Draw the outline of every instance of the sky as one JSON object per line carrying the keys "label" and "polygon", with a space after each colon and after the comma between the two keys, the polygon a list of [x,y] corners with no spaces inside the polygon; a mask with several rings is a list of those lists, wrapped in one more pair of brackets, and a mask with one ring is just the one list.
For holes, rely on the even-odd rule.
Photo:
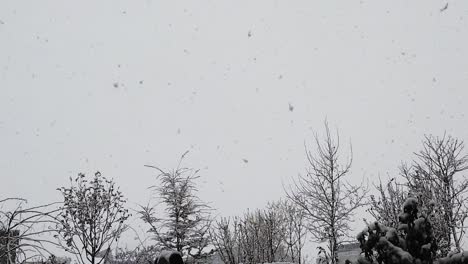
{"label": "sky", "polygon": [[132,207],[148,203],[151,197],[149,186],[156,184],[155,171],[143,166],[147,164],[169,169],[177,166],[180,156],[189,149],[183,165],[200,169],[200,197],[224,216],[240,215],[248,208],[259,208],[284,196],[283,186],[307,168],[304,145],[313,149],[314,133],[322,134],[325,119],[334,131],[339,131],[343,158],[347,158],[352,144],[353,164],[348,180],[354,184],[369,183],[397,175],[399,163],[412,160],[425,134],[441,135],[445,132],[466,141],[468,137],[468,2],[427,0],[411,1],[272,1],[158,1],[154,0],[52,1],[0,0],[0,157],[1,197],[25,197],[34,205],[62,199],[56,188],[69,184],[69,178],[81,173],[92,174],[97,171],[117,182]]}

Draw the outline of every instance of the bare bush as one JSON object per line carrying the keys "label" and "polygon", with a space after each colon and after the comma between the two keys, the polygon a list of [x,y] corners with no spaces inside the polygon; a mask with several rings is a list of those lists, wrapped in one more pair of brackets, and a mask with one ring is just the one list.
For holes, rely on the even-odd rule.
{"label": "bare bush", "polygon": [[129,218],[128,210],[124,207],[125,201],[122,193],[115,185],[114,181],[106,179],[98,172],[89,181],[84,174],[79,174],[74,180],[70,179],[70,187],[62,187],[58,189],[63,196],[64,202],[60,210],[58,229],[58,233],[61,239],[65,241],[64,248],[69,252],[75,254],[79,262],[85,264],[89,262],[92,264],[99,264],[104,262],[109,254],[113,243],[117,241],[126,228],[125,221]]}
{"label": "bare bush", "polygon": [[49,250],[54,247],[59,245],[50,239],[56,222],[55,216],[57,211],[56,203],[52,203],[38,206],[28,206],[26,200],[21,198],[7,198],[0,201],[0,257],[1,263],[9,264],[20,263],[24,263],[33,259],[43,259],[52,254]]}

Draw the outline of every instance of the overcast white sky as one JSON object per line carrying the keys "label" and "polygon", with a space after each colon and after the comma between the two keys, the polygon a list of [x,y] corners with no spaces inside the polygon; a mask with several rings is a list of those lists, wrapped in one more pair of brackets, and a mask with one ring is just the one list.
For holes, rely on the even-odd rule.
{"label": "overcast white sky", "polygon": [[441,12],[447,1],[271,1],[137,1],[36,1],[0,0],[0,158],[1,196],[22,196],[38,203],[61,199],[55,188],[68,184],[68,178],[80,172],[93,173],[97,170],[117,181],[132,205],[147,202],[151,193],[146,188],[154,183],[154,171],[143,166],[150,163],[167,169],[176,166],[181,153],[190,149],[185,165],[201,169],[201,197],[212,204],[223,215],[236,215],[248,208],[262,207],[266,202],[283,196],[282,184],[305,170],[304,142],[312,143],[313,131],[323,132],[323,122],[326,117],[332,128],[338,128],[344,143],[353,142],[354,162],[350,180],[357,183],[364,177],[373,180],[378,176],[395,175],[399,162],[410,159],[412,152],[418,150],[423,134],[441,135],[444,131],[468,141],[468,1],[448,1],[448,8]]}

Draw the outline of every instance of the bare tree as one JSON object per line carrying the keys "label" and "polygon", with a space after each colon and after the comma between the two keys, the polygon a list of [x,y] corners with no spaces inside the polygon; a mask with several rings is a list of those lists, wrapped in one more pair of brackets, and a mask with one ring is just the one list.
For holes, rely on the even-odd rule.
{"label": "bare tree", "polygon": [[264,242],[260,243],[261,237],[261,222],[262,222],[260,209],[253,212],[246,212],[239,222],[239,243],[241,250],[242,248],[241,261],[243,263],[256,263],[260,262],[260,259],[263,259],[264,249]]}
{"label": "bare tree", "polygon": [[281,205],[281,201],[277,202],[270,202],[267,206],[263,211],[261,215],[263,219],[262,233],[264,237],[266,249],[266,262],[270,262],[283,261],[286,257],[286,253],[284,245],[284,240],[286,232],[286,220],[285,215],[283,209]]}
{"label": "bare tree", "polygon": [[266,263],[290,261],[301,263],[302,259],[301,255],[303,246],[305,241],[305,232],[302,219],[302,213],[289,202],[279,201],[269,203],[265,208],[252,211],[248,211],[241,217],[231,218],[223,218],[215,223],[211,232],[211,236],[215,247],[223,262],[228,264],[247,263]]}
{"label": "bare tree", "polygon": [[378,192],[379,196],[370,195],[369,207],[367,211],[380,223],[386,226],[398,229],[399,223],[399,213],[408,195],[404,187],[404,184],[397,183],[396,179],[392,177],[384,186],[381,181],[380,181],[376,188]]}
{"label": "bare tree", "polygon": [[126,201],[118,187],[116,187],[114,181],[106,179],[98,171],[89,181],[85,175],[80,173],[74,180],[70,179],[70,187],[62,187],[58,189],[62,194],[64,199],[59,218],[60,222],[57,226],[59,235],[66,243],[64,247],[67,251],[76,255],[79,262],[85,264],[89,261],[92,264],[98,264],[102,263],[106,260],[112,245],[120,236],[126,228],[125,222],[129,216],[128,211],[124,206]]}
{"label": "bare tree", "polygon": [[199,177],[198,172],[200,171],[180,166],[187,152],[182,155],[182,156],[176,169],[172,170],[166,171],[154,166],[146,165],[148,167],[156,169],[158,173],[157,177],[159,180],[159,184],[151,187],[155,192],[164,207],[164,213],[157,211],[158,209],[156,205],[141,206],[140,215],[142,220],[150,226],[150,232],[154,235],[157,242],[164,249],[177,250],[183,254],[191,257],[197,261],[207,258],[212,253],[207,250],[210,240],[208,232],[211,224],[210,207],[198,198],[197,193],[196,181]]}
{"label": "bare tree", "polygon": [[313,153],[306,148],[307,159],[310,166],[305,175],[300,175],[288,189],[286,189],[287,197],[303,210],[308,223],[307,227],[314,239],[321,241],[327,238],[330,257],[333,264],[337,262],[337,251],[338,247],[348,235],[350,228],[349,224],[352,220],[351,217],[356,209],[364,205],[364,199],[367,189],[362,186],[355,186],[348,183],[343,178],[348,175],[352,164],[352,151],[349,160],[344,163],[340,163],[339,156],[340,146],[338,132],[335,139],[332,136],[327,122],[325,122],[325,137],[323,143],[316,134],[315,136],[316,146],[316,153]]}
{"label": "bare tree", "polygon": [[[230,264],[235,264],[239,263],[239,252],[240,250],[238,242],[238,222],[236,217],[232,220],[229,218],[221,218],[220,220],[216,221],[212,228],[210,232],[211,239],[223,263]],[[231,221],[233,226],[231,229]]]}
{"label": "bare tree", "polygon": [[284,240],[286,244],[287,248],[287,253],[290,257],[292,262],[302,264],[304,260],[303,261],[302,254],[302,250],[304,246],[306,237],[306,231],[304,219],[305,217],[304,211],[300,209],[297,205],[288,200],[282,202],[281,206],[284,213],[285,219],[285,231]]}
{"label": "bare tree", "polygon": [[32,259],[44,259],[47,255],[51,255],[50,249],[55,246],[60,246],[50,239],[50,233],[54,231],[52,228],[56,223],[55,214],[57,210],[54,203],[36,206],[27,206],[27,200],[20,198],[8,198],[0,200],[0,263],[10,264],[19,263],[23,263]]}
{"label": "bare tree", "polygon": [[238,244],[242,251],[240,263],[260,263],[280,261],[283,260],[281,256],[283,254],[276,254],[281,251],[284,232],[280,225],[282,221],[275,212],[273,212],[271,207],[265,210],[257,209],[253,211],[247,211],[239,222],[239,229]]}
{"label": "bare tree", "polygon": [[425,136],[422,150],[416,153],[416,160],[410,165],[403,165],[401,168],[401,174],[406,178],[408,186],[411,190],[421,196],[427,204],[431,204],[435,206],[435,214],[441,219],[435,223],[437,229],[436,233],[440,234],[439,243],[439,247],[444,247],[442,254],[443,257],[449,252],[451,245],[461,252],[461,243],[465,233],[465,221],[468,215],[467,201],[468,183],[468,179],[460,173],[468,169],[468,157],[464,152],[464,141],[445,135],[441,137]]}

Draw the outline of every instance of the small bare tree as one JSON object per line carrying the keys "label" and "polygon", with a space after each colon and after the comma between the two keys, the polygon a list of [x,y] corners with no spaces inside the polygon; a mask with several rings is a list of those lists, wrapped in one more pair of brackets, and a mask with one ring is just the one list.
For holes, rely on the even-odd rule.
{"label": "small bare tree", "polygon": [[342,164],[339,159],[339,154],[340,146],[338,133],[334,140],[332,136],[327,122],[325,122],[325,137],[323,143],[316,134],[315,136],[316,146],[316,153],[313,153],[306,148],[307,159],[309,164],[309,169],[305,175],[300,175],[298,179],[286,190],[287,197],[300,208],[305,211],[305,216],[308,221],[307,227],[314,239],[318,241],[328,240],[328,248],[331,260],[333,264],[337,263],[337,251],[338,247],[348,235],[350,228],[349,224],[352,220],[351,217],[356,209],[364,205],[364,199],[367,189],[362,186],[355,186],[348,183],[343,178],[348,175],[352,164],[352,152],[348,161]]}
{"label": "small bare tree", "polygon": [[0,263],[10,264],[19,263],[23,263],[32,259],[44,259],[51,255],[50,248],[56,246],[60,245],[51,240],[49,235],[54,231],[51,227],[55,226],[56,203],[52,203],[38,206],[27,206],[27,200],[20,198],[7,198],[0,200]]}
{"label": "small bare tree", "polygon": [[74,180],[70,179],[70,187],[62,187],[58,189],[63,196],[64,202],[60,210],[58,229],[58,234],[65,242],[64,248],[69,252],[75,254],[80,263],[86,264],[88,260],[91,264],[99,264],[104,262],[107,258],[113,243],[117,240],[126,228],[125,222],[129,216],[128,211],[124,206],[126,202],[119,188],[115,186],[114,181],[106,179],[98,171],[89,181],[85,175],[80,173]]}
{"label": "small bare tree", "polygon": [[[445,135],[443,137],[425,136],[422,150],[416,153],[416,160],[410,165],[403,165],[401,168],[401,174],[406,178],[409,189],[419,195],[427,204],[431,204],[435,206],[435,213],[440,219],[434,222],[436,226],[435,234],[440,234],[439,243],[439,247],[443,247],[441,256],[445,256],[450,251],[450,247],[453,246],[459,251],[461,251],[461,243],[466,231],[465,222],[468,216],[468,208],[466,203],[468,198],[468,179],[461,173],[468,168],[468,157],[464,152],[464,141]],[[440,241],[441,239],[446,240],[441,245]]]}

